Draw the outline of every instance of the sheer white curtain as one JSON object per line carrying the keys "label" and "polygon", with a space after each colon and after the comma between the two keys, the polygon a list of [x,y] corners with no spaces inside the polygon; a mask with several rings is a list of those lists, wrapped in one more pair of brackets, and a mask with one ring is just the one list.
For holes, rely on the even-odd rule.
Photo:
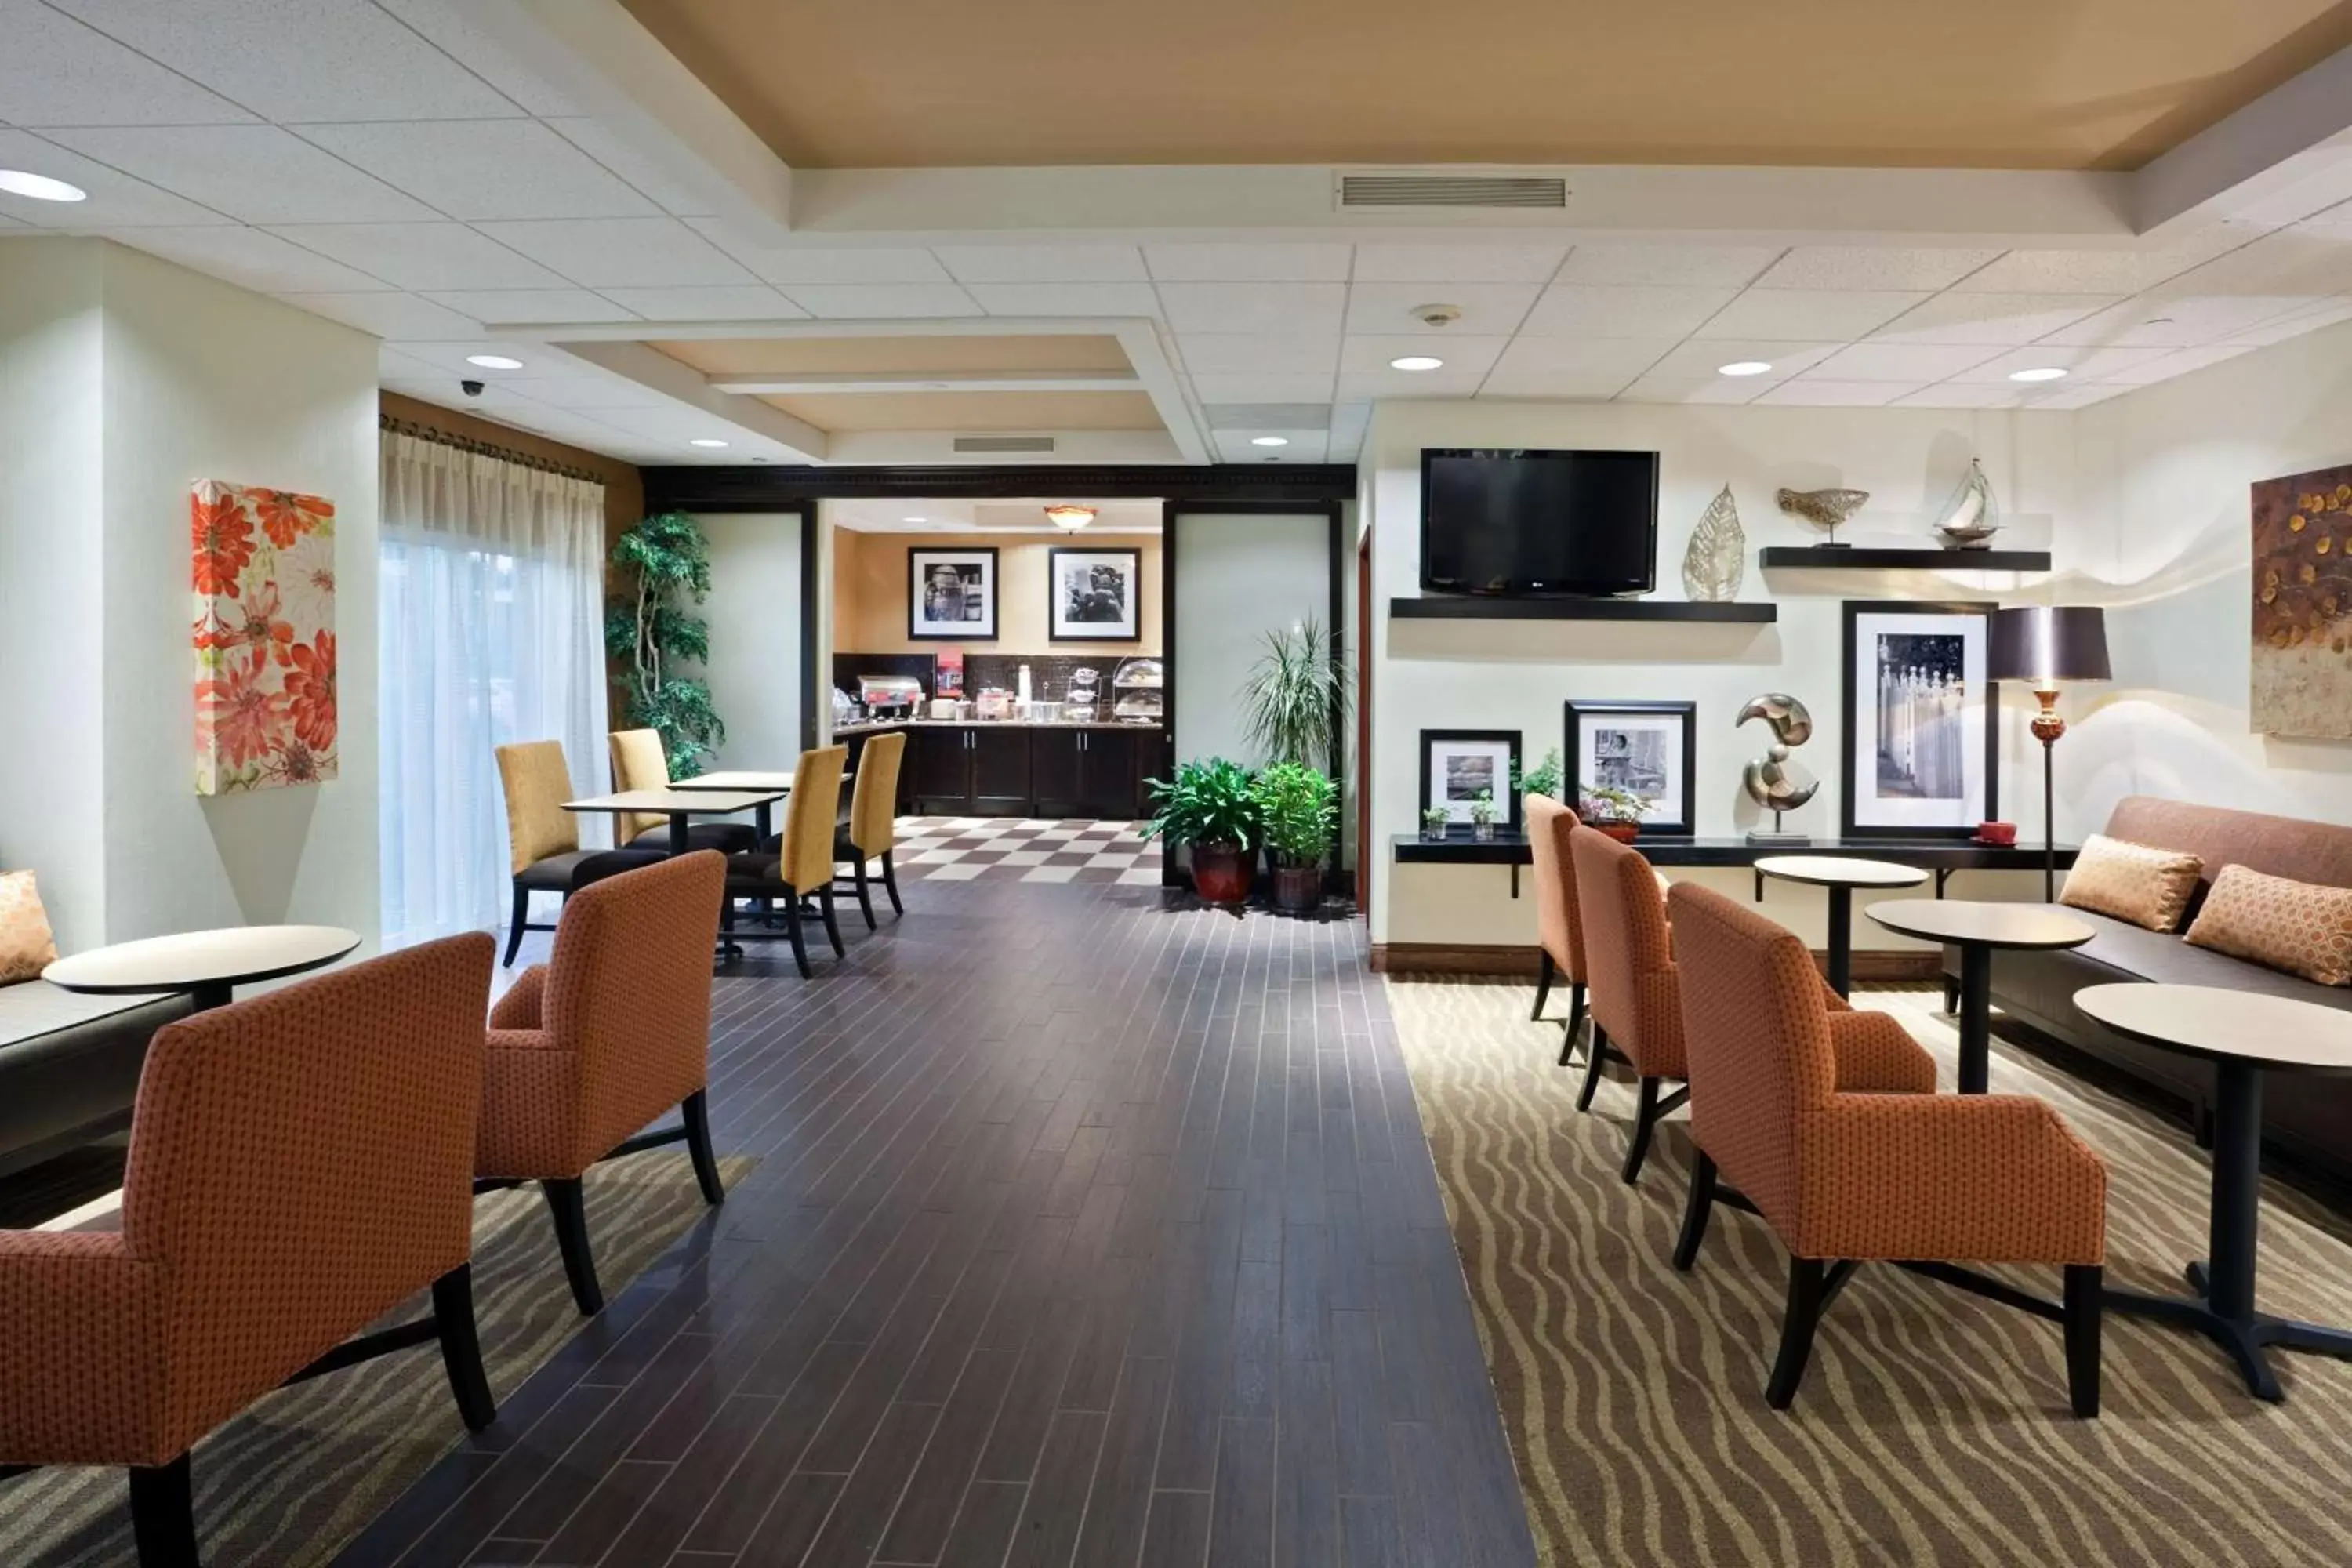
{"label": "sheer white curtain", "polygon": [[[387,949],[462,931],[496,928],[506,916],[510,887],[505,811],[493,748],[511,742],[560,739],[580,793],[600,793],[605,773],[606,682],[602,635],[603,486],[386,430],[381,437],[382,502],[380,563],[383,942]],[[583,845],[610,842],[601,818],[582,821]]]}

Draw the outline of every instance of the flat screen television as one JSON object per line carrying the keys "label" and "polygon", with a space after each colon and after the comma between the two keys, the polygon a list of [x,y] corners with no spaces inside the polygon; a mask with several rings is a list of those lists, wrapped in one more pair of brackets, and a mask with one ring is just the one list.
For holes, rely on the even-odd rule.
{"label": "flat screen television", "polygon": [[1651,451],[1608,450],[1426,449],[1423,455],[1421,584],[1427,592],[1530,596],[1601,596],[1647,593],[1654,587],[1659,455]]}

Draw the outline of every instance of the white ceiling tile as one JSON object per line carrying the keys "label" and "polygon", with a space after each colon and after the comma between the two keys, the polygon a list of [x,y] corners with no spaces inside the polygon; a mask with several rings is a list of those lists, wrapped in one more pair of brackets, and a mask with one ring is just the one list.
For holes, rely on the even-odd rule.
{"label": "white ceiling tile", "polygon": [[191,227],[135,227],[111,232],[108,237],[256,291],[275,293],[295,291],[360,291],[389,288],[385,281],[262,230],[234,226],[213,225]]}
{"label": "white ceiling tile", "polygon": [[1727,287],[1678,286],[1608,286],[1583,284],[1556,284],[1543,291],[1520,330],[1530,336],[1682,337],[1697,330],[1735,300],[1736,290]]}
{"label": "white ceiling tile", "polygon": [[1940,380],[1961,373],[1992,356],[1996,351],[1987,346],[1949,346],[1874,342],[1848,346],[1824,359],[1811,374],[1832,380],[1919,382]]}
{"label": "white ceiling tile", "polygon": [[[1221,458],[1229,462],[1262,463],[1265,462],[1319,463],[1327,460],[1328,433],[1323,430],[1267,429],[1218,432],[1215,438]],[[1281,448],[1268,448],[1253,446],[1253,437],[1259,436],[1279,436],[1289,443]]]}
{"label": "white ceiling tile", "polygon": [[1456,371],[1449,368],[1434,372],[1409,373],[1389,369],[1345,374],[1338,377],[1333,395],[1333,402],[1393,399],[1441,399],[1467,398],[1476,395],[1486,379],[1486,373]]}
{"label": "white ceiling tile", "polygon": [[1881,382],[1815,381],[1799,377],[1765,391],[1756,401],[1759,405],[1858,407],[1881,406],[1916,388],[1901,383]]}
{"label": "white ceiling tile", "polygon": [[2121,384],[2061,384],[2056,390],[2046,390],[2032,398],[2026,406],[2038,409],[2077,409],[2125,395],[2130,388]]}
{"label": "white ceiling tile", "polygon": [[965,283],[1136,282],[1149,280],[1139,248],[1129,245],[1007,245],[936,246],[931,252],[956,280]]}
{"label": "white ceiling tile", "polygon": [[1876,327],[1931,296],[1915,290],[1808,290],[1752,289],[1741,293],[1695,334],[1702,338],[1809,341],[1853,341],[1870,333]]}
{"label": "white ceiling tile", "polygon": [[1441,337],[1432,334],[1360,334],[1343,339],[1339,368],[1344,374],[1386,369],[1393,359],[1407,356],[1429,356],[1442,358],[1447,370],[1466,372],[1490,369],[1511,338],[1502,335]]}
{"label": "white ceiling tile", "polygon": [[1750,282],[1781,254],[1781,247],[1696,243],[1598,243],[1575,245],[1557,276],[1559,283],[1738,288]]}
{"label": "white ceiling tile", "polygon": [[784,285],[788,298],[815,316],[829,319],[908,319],[973,316],[984,313],[965,290],[951,283],[937,284],[870,284]]}
{"label": "white ceiling tile", "polygon": [[438,367],[406,353],[388,342],[380,342],[378,350],[378,366],[380,377],[400,377],[413,380],[430,377],[439,374]]}
{"label": "white ceiling tile", "polygon": [[599,295],[582,289],[431,291],[425,298],[473,317],[491,327],[499,323],[585,323],[635,320],[633,313]]}
{"label": "white ceiling tile", "polygon": [[1233,333],[1182,334],[1176,341],[1186,370],[1195,373],[1330,371],[1336,365],[1341,340],[1336,331],[1327,335]]}
{"label": "white ceiling tile", "polygon": [[1759,287],[1795,289],[1946,289],[2001,255],[1999,248],[1964,249],[1853,246],[1800,246],[1790,250],[1755,282]]}
{"label": "white ceiling tile", "polygon": [[2182,349],[2125,367],[2102,378],[2103,384],[2129,386],[2151,384],[2255,351],[2249,347],[2231,343]]}
{"label": "white ceiling tile", "polygon": [[1616,339],[1521,338],[1510,343],[1480,389],[1482,396],[1541,397],[1612,397],[1644,374],[1675,346],[1672,339]]}
{"label": "white ceiling tile", "polygon": [[518,115],[520,107],[373,5],[302,0],[52,0],[58,8],[260,115],[282,121],[461,119]]}
{"label": "white ceiling tile", "polygon": [[1542,283],[1549,280],[1570,248],[1565,244],[1510,244],[1373,243],[1357,245],[1352,279],[1359,285],[1369,282],[1465,282]]}
{"label": "white ceiling tile", "polygon": [[531,121],[467,121],[436,123],[304,125],[299,132],[311,142],[438,209],[441,214],[465,220],[656,216],[655,205],[581,150],[544,126]]}
{"label": "white ceiling tile", "polygon": [[307,248],[363,270],[396,287],[410,289],[490,289],[562,287],[566,279],[461,223],[419,223],[280,226],[272,232]]}
{"label": "white ceiling tile", "polygon": [[455,339],[479,332],[476,320],[416,296],[398,293],[331,292],[289,292],[280,296],[289,303],[387,339],[419,340]]}
{"label": "white ceiling tile", "polygon": [[274,125],[215,125],[185,127],[116,127],[56,131],[51,137],[111,166],[247,223],[264,225],[429,220],[436,214],[369,174]]}
{"label": "white ceiling tile", "polygon": [[1772,384],[1768,382],[1759,384],[1760,378],[1747,379],[1653,373],[1643,375],[1617,394],[1614,401],[1644,404],[1739,405],[1752,402]]}
{"label": "white ceiling tile", "polygon": [[1151,285],[1141,282],[1003,282],[967,284],[966,290],[991,315],[1050,317],[1056,316],[1152,318],[1158,314],[1159,303]]}
{"label": "white ceiling tile", "polygon": [[805,319],[808,314],[771,287],[754,284],[716,287],[690,287],[604,288],[600,290],[605,297],[651,321],[769,321]]}
{"label": "white ceiling tile", "polygon": [[2173,249],[2015,249],[1954,285],[1958,291],[2057,294],[2127,295],[2139,292],[2200,263],[2203,253]]}
{"label": "white ceiling tile", "polygon": [[1253,404],[1328,403],[1333,399],[1334,376],[1328,371],[1320,373],[1236,373],[1196,374],[1190,378],[1196,396],[1203,404]]}
{"label": "white ceiling tile", "polygon": [[674,169],[640,151],[607,122],[590,117],[569,116],[543,121],[552,130],[671,215],[678,216],[706,216],[719,209],[719,202],[714,187],[693,178],[689,171]]}
{"label": "white ceiling tile", "polygon": [[516,394],[553,407],[567,409],[599,409],[658,406],[668,401],[662,395],[627,379],[616,376],[572,377],[544,379],[518,376],[503,383]]}
{"label": "white ceiling tile", "polygon": [[[1811,368],[1843,345],[1839,343],[1708,339],[1681,342],[1661,359],[1651,374],[1664,379],[1706,379],[1745,384],[1754,392]],[[1718,374],[1720,365],[1745,361],[1763,363],[1772,367],[1762,374],[1743,377],[1725,377]]]}
{"label": "white ceiling tile", "polygon": [[731,423],[709,413],[673,404],[656,406],[600,410],[597,419],[616,428],[662,443],[675,443],[681,446],[698,437],[710,437],[735,441],[745,435]]}
{"label": "white ceiling tile", "polygon": [[[1518,329],[1541,289],[1538,283],[1369,283],[1360,281],[1349,286],[1345,331],[1351,334],[1509,334]],[[1455,307],[1463,313],[1450,325],[1428,326],[1412,313],[1417,307],[1441,303]]]}
{"label": "white ceiling tile", "polygon": [[689,219],[689,225],[767,281],[789,289],[796,285],[864,285],[950,283],[951,278],[929,249],[913,246],[888,247],[845,247],[814,245],[771,246],[723,219]]}
{"label": "white ceiling tile", "polygon": [[2284,315],[2318,304],[2317,299],[2290,296],[2175,296],[2168,284],[2164,289],[2095,313],[2045,336],[2040,342],[2073,346],[2131,346],[2187,347],[2218,342]]}
{"label": "white ceiling tile", "polygon": [[78,231],[152,225],[176,226],[231,222],[226,216],[163,190],[95,161],[21,131],[0,129],[0,165],[64,180],[86,191],[86,201],[69,204],[39,201],[0,192],[0,212],[38,228]]}
{"label": "white ceiling tile", "polygon": [[2254,326],[2230,332],[2228,342],[2253,346],[2268,346],[2352,318],[2352,300],[2336,300],[2305,310],[2292,311]]}
{"label": "white ceiling tile", "polygon": [[2073,346],[2042,343],[2006,351],[1953,375],[1952,381],[1967,384],[2007,384],[2011,372],[2053,367],[2067,370],[2073,379],[2100,380],[2116,371],[2171,352],[2163,347],[2111,347]]}
{"label": "white ceiling tile", "polygon": [[7,44],[6,66],[0,72],[0,121],[24,126],[231,123],[251,121],[253,114],[37,0],[0,0],[0,36]]}
{"label": "white ceiling tile", "polygon": [[1170,326],[1179,333],[1258,332],[1297,334],[1336,334],[1340,329],[1347,292],[1345,285],[1332,282],[1167,282],[1158,289]]}
{"label": "white ceiling tile", "polygon": [[2352,289],[2352,230],[2324,225],[2279,231],[2180,274],[2166,285],[2167,290],[2200,295],[2327,295]]}
{"label": "white ceiling tile", "polygon": [[1152,277],[1163,280],[1264,283],[1345,280],[1349,275],[1351,246],[1328,243],[1237,243],[1234,244],[1173,244],[1147,246],[1144,252]]}
{"label": "white ceiling tile", "polygon": [[756,282],[751,274],[701,236],[672,217],[642,217],[630,219],[570,219],[480,223],[479,231],[585,288],[712,287]]}
{"label": "white ceiling tile", "polygon": [[1879,329],[1873,336],[1886,342],[1934,344],[2004,346],[2032,342],[2061,330],[2116,300],[2099,296],[1983,292],[1946,294],[1924,302]]}
{"label": "white ceiling tile", "polygon": [[1982,409],[1998,409],[2023,406],[2032,395],[2032,389],[2022,385],[2000,385],[1952,382],[1932,385],[1897,399],[1889,406]]}
{"label": "white ceiling tile", "polygon": [[1335,441],[1342,439],[1359,440],[1368,427],[1373,406],[1368,402],[1342,402],[1333,405],[1330,422],[1330,429]]}
{"label": "white ceiling tile", "polygon": [[[477,335],[449,339],[417,339],[387,342],[385,349],[428,366],[432,374],[502,383],[532,375],[572,374],[568,368],[551,373],[549,353],[542,345],[519,342],[507,342]],[[487,370],[467,363],[470,355],[500,355],[523,361],[526,369],[518,373]]]}
{"label": "white ceiling tile", "polygon": [[475,26],[467,7],[449,4],[447,0],[374,0],[377,4],[530,113],[542,117],[576,116],[589,112],[578,100],[562,91],[497,37]]}

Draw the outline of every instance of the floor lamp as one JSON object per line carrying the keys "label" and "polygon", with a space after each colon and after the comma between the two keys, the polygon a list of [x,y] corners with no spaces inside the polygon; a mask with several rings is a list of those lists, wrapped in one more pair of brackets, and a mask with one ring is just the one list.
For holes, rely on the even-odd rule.
{"label": "floor lamp", "polygon": [[2035,605],[1998,609],[1991,619],[1987,675],[1992,680],[2021,680],[2032,688],[2040,705],[2031,731],[2043,747],[2045,901],[2055,902],[2054,824],[2053,757],[2055,743],[2067,729],[2055,706],[2061,683],[2112,679],[2102,608]]}

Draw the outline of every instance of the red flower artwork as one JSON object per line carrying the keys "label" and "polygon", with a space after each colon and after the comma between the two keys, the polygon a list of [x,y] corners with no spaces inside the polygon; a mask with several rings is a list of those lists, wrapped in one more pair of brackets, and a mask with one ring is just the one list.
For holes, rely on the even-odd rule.
{"label": "red flower artwork", "polygon": [[334,549],[333,506],[322,498],[206,480],[194,486],[191,515],[194,598],[191,639],[195,666],[197,793],[210,795],[329,781],[337,777],[337,652],[333,619]]}
{"label": "red flower artwork", "polygon": [[285,721],[285,699],[281,693],[264,689],[263,679],[271,667],[267,652],[257,649],[247,654],[226,656],[215,679],[198,683],[199,736],[209,735],[215,752],[232,770],[264,758],[275,750]]}
{"label": "red flower artwork", "polygon": [[201,595],[237,596],[239,575],[251,560],[255,547],[251,523],[244,505],[233,490],[215,501],[199,493],[192,502],[192,542],[195,592]]}
{"label": "red flower artwork", "polygon": [[312,531],[334,515],[332,504],[319,497],[276,490],[257,490],[250,492],[255,514],[273,545],[281,550],[290,548],[298,537]]}
{"label": "red flower artwork", "polygon": [[335,636],[330,631],[320,630],[310,645],[295,644],[288,653],[289,667],[282,679],[289,704],[295,738],[320,752],[333,748],[337,734]]}

